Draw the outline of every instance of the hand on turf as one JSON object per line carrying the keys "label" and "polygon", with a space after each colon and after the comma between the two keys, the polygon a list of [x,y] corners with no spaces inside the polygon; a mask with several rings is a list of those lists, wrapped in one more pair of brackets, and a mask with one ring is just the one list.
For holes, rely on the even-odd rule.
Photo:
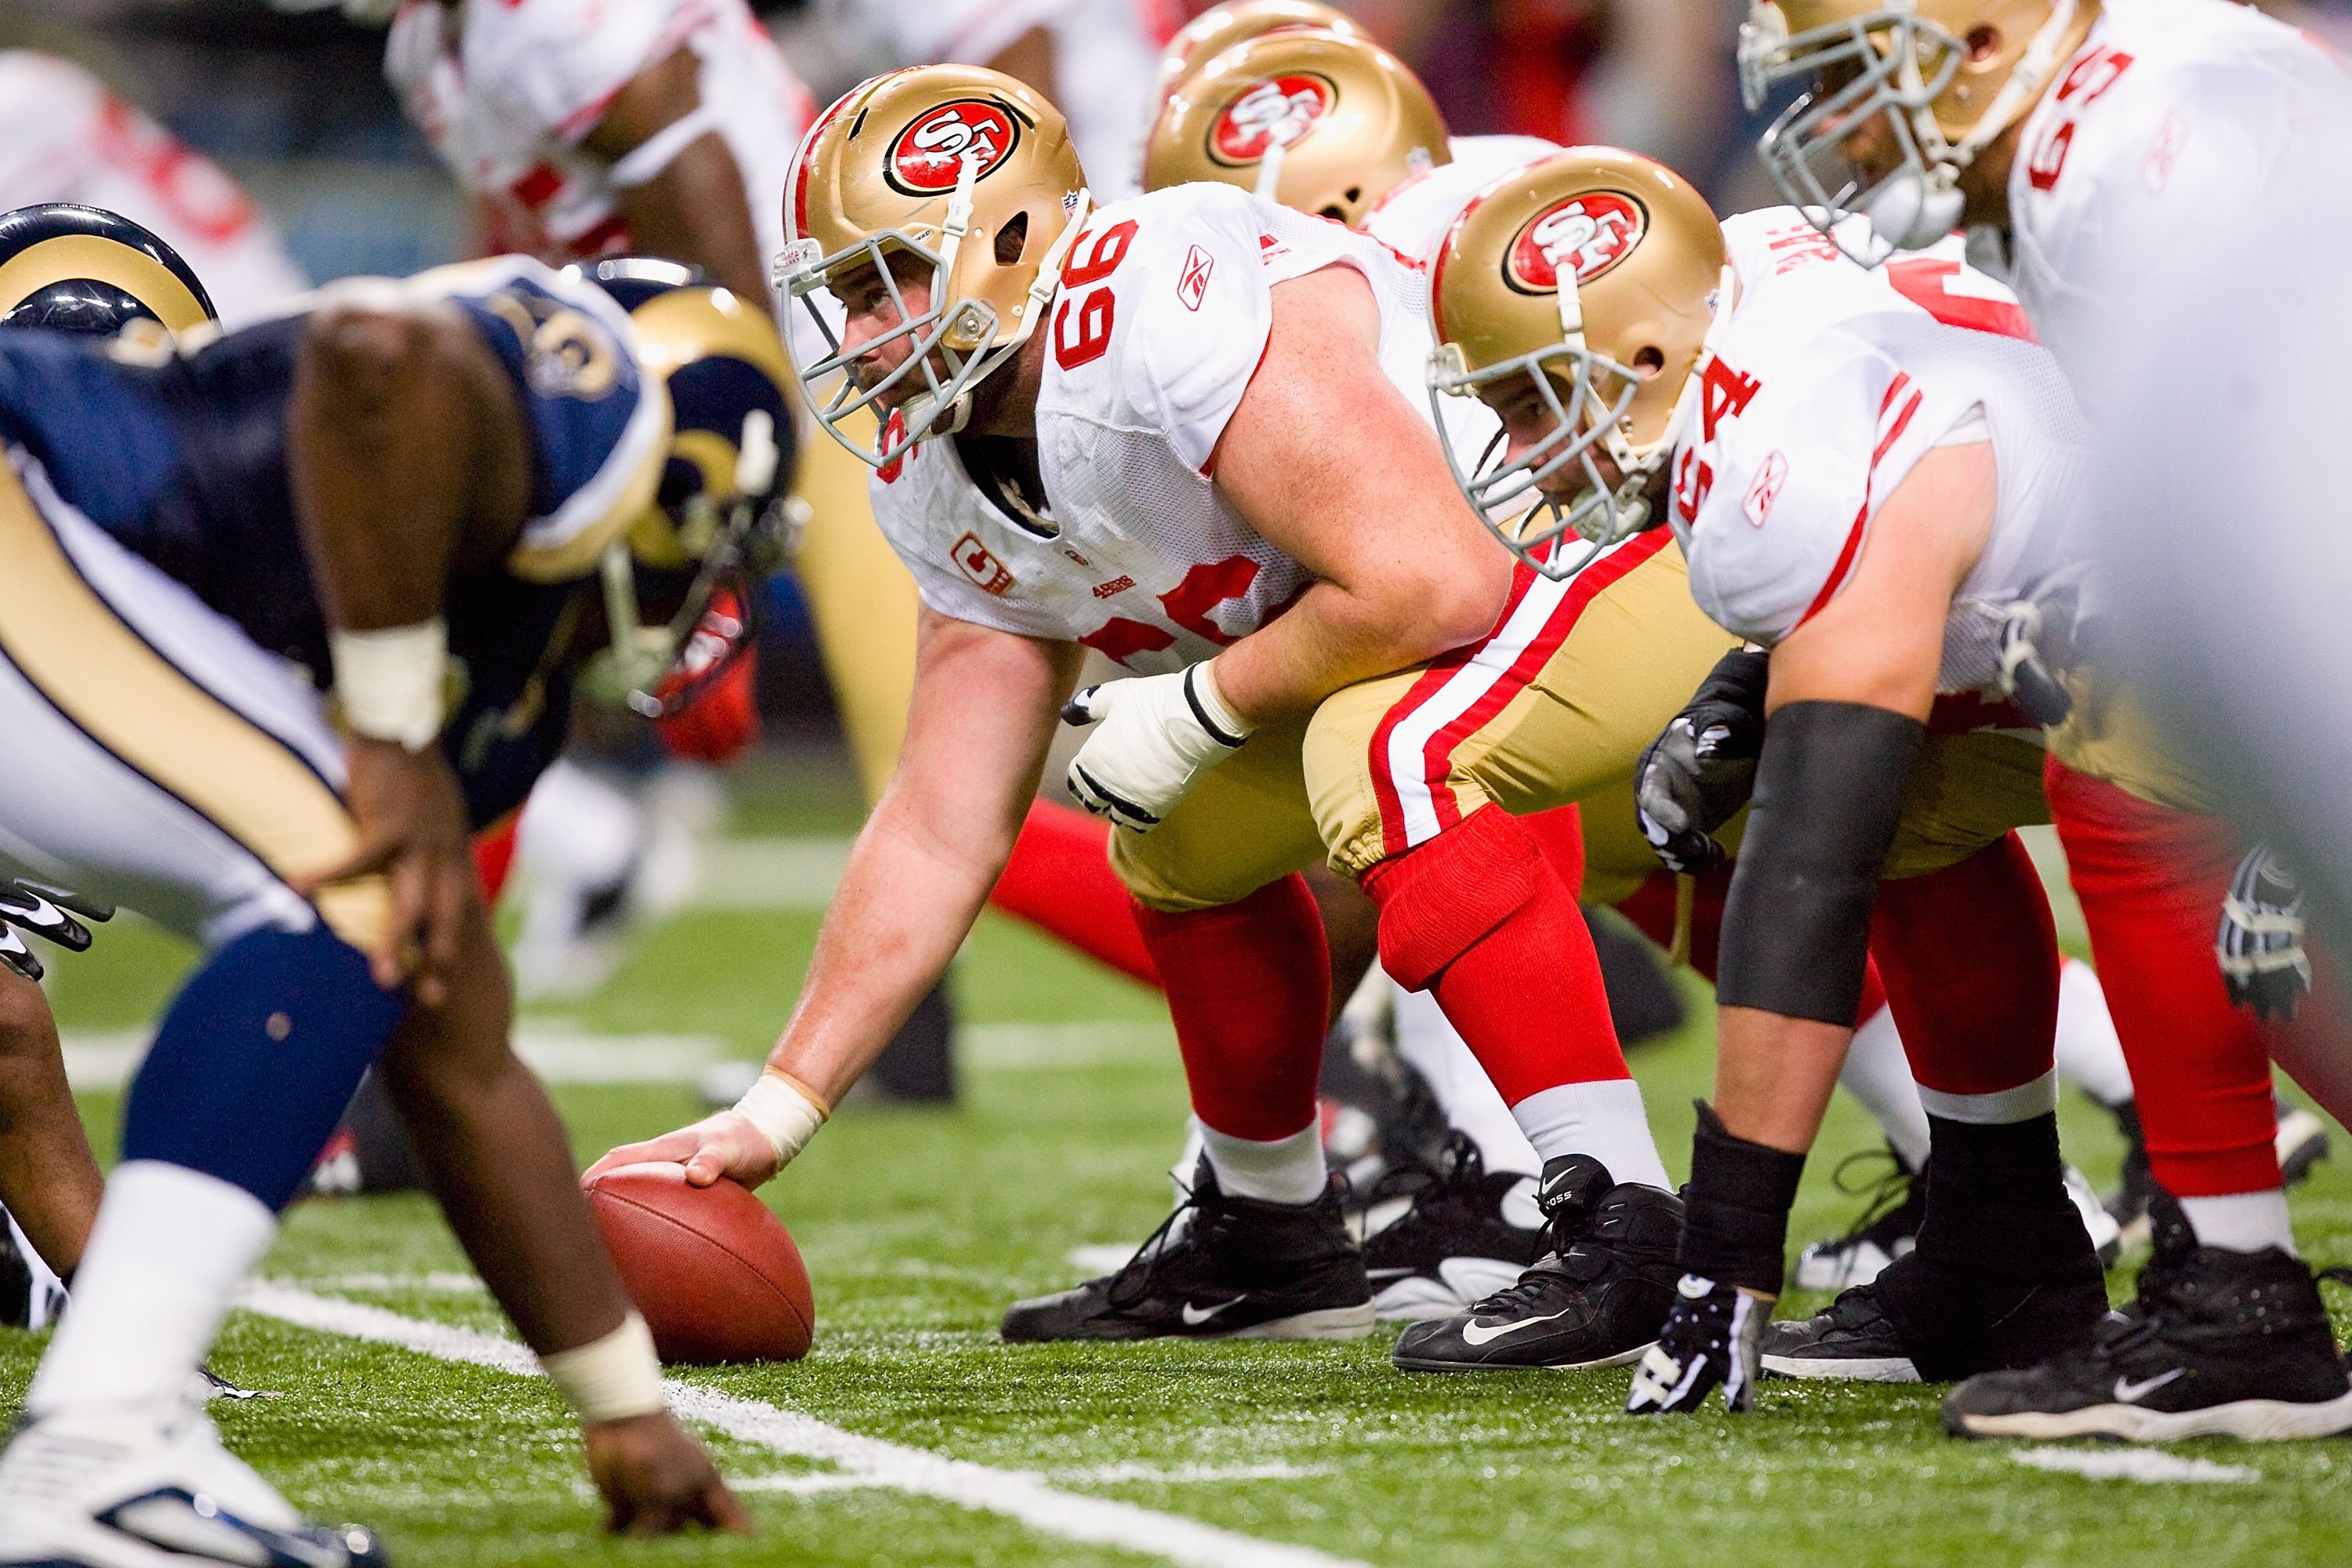
{"label": "hand on turf", "polygon": [[1176,673],[1118,680],[1083,689],[1064,708],[1063,720],[1076,725],[1098,725],[1073,758],[1066,774],[1067,787],[1087,810],[1140,834],[1157,826],[1204,772],[1239,750],[1249,731],[1224,706],[1204,663]]}
{"label": "hand on turf", "polygon": [[2257,846],[2241,860],[2227,893],[2216,938],[2216,956],[2231,1003],[2265,1020],[2284,1021],[2294,1018],[2303,995],[2312,988],[2312,969],[2305,946],[2304,896],[2294,875],[2266,846]]}
{"label": "hand on turf", "polygon": [[1641,755],[1636,773],[1637,810],[1643,833],[1662,862],[1678,874],[1700,875],[1724,863],[1727,851],[1711,835],[1748,804],[1765,730],[1764,702],[1769,676],[1769,655],[1739,648],[1721,658],[1686,706]]}
{"label": "hand on turf", "polygon": [[17,933],[18,928],[75,952],[87,951],[91,942],[90,932],[74,915],[100,922],[112,918],[113,906],[46,884],[15,879],[0,879],[0,963],[27,980],[38,981],[45,972],[41,963]]}
{"label": "hand on turf", "polygon": [[309,898],[323,887],[376,873],[387,878],[390,913],[370,963],[377,984],[395,988],[413,966],[416,1001],[436,1008],[446,998],[449,973],[457,962],[466,916],[479,896],[463,797],[454,773],[437,746],[413,752],[395,742],[355,737],[349,740],[347,803],[358,829],[359,846],[344,863],[296,882],[296,890]]}
{"label": "hand on turf", "polygon": [[687,1127],[649,1140],[616,1147],[592,1165],[583,1177],[583,1182],[625,1165],[652,1163],[672,1163],[685,1165],[687,1183],[695,1187],[709,1187],[723,1177],[754,1188],[773,1177],[780,1168],[774,1143],[741,1112],[728,1108]]}
{"label": "hand on turf", "polygon": [[609,1507],[607,1530],[646,1538],[678,1533],[693,1523],[740,1535],[753,1532],[753,1523],[746,1510],[726,1487],[709,1454],[665,1411],[589,1426],[583,1429],[588,1469]]}
{"label": "hand on turf", "polygon": [[1659,1336],[1637,1366],[1626,1409],[1629,1414],[1686,1413],[1699,1409],[1717,1387],[1724,1388],[1727,1409],[1736,1413],[1748,1410],[1761,1369],[1760,1350],[1763,1329],[1772,1311],[1771,1300],[1693,1275],[1686,1275],[1678,1282],[1676,1301]]}

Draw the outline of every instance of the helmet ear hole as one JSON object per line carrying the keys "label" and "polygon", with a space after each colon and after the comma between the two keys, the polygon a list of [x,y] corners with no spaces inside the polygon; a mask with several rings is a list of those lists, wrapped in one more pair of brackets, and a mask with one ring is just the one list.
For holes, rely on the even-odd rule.
{"label": "helmet ear hole", "polygon": [[1969,62],[1973,64],[1984,62],[1995,58],[2000,52],[2002,40],[2000,30],[1990,26],[1979,26],[1969,32],[1964,41]]}
{"label": "helmet ear hole", "polygon": [[1026,210],[1014,215],[999,228],[994,242],[994,258],[998,266],[1006,267],[1016,265],[1021,259],[1025,247],[1029,228],[1029,216]]}
{"label": "helmet ear hole", "polygon": [[1351,185],[1345,190],[1344,196],[1346,202],[1351,205],[1358,203],[1361,198],[1361,185]]}
{"label": "helmet ear hole", "polygon": [[1632,362],[1633,368],[1645,380],[1658,374],[1664,368],[1664,359],[1662,350],[1654,345],[1643,347],[1633,355]]}

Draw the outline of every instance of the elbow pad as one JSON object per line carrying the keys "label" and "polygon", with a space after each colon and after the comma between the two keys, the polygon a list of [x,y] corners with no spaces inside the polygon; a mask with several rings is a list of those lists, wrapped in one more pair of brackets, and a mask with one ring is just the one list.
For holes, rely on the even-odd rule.
{"label": "elbow pad", "polygon": [[1852,1027],[1863,984],[1878,876],[1896,829],[1908,773],[1927,731],[1921,721],[1872,705],[1801,700],[1773,714],[1767,728],[1749,819],[1726,907],[1718,965],[1717,1003]]}

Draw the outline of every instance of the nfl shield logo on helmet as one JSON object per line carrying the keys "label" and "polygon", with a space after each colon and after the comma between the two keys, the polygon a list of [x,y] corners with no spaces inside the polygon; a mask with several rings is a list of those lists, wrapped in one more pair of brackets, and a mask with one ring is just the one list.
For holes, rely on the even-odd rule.
{"label": "nfl shield logo on helmet", "polygon": [[1523,293],[1549,293],[1558,289],[1560,267],[1570,266],[1577,284],[1587,284],[1605,274],[1633,250],[1646,231],[1649,217],[1642,203],[1628,193],[1591,190],[1568,198],[1541,212],[1523,227],[1506,254],[1504,275],[1511,287]]}
{"label": "nfl shield logo on helmet", "polygon": [[1329,79],[1318,74],[1287,74],[1259,82],[1234,99],[1211,124],[1207,149],[1213,160],[1229,167],[1260,162],[1271,146],[1290,146],[1305,137],[1336,103],[1337,89]]}
{"label": "nfl shield logo on helmet", "polygon": [[932,109],[905,127],[891,144],[885,161],[885,175],[893,188],[910,195],[932,195],[955,188],[962,162],[968,157],[978,160],[977,177],[983,178],[1005,160],[1018,143],[1020,123],[1003,106],[982,99],[957,100]]}

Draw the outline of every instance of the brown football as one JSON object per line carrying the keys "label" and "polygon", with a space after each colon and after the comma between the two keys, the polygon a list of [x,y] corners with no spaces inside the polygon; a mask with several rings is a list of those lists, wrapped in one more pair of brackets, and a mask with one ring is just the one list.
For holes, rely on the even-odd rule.
{"label": "brown football", "polygon": [[801,1358],[811,1346],[814,1318],[811,1283],[799,1250],[781,1220],[749,1188],[725,1179],[705,1189],[689,1186],[678,1163],[643,1163],[614,1169],[586,1184],[587,1198],[628,1293],[648,1325],[664,1363],[696,1364]]}

